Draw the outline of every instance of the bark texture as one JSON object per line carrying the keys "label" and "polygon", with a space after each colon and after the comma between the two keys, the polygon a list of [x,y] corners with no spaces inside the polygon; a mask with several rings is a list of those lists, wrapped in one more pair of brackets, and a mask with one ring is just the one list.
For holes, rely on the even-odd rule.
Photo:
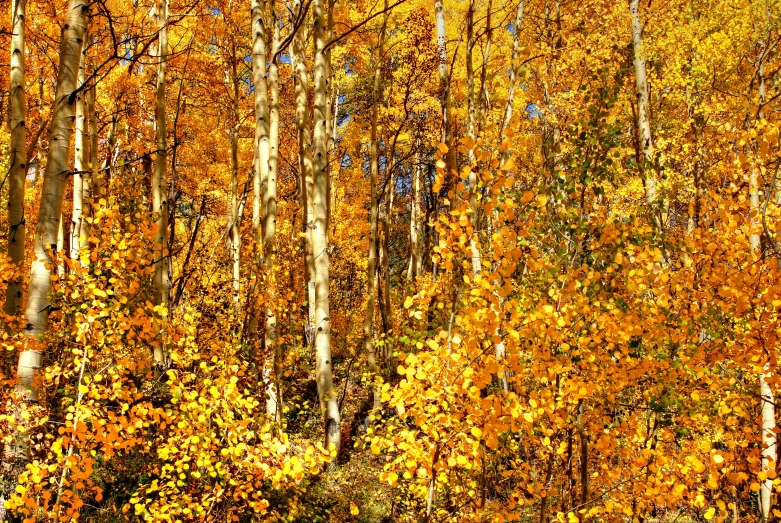
{"label": "bark texture", "polygon": [[269,119],[269,162],[266,189],[263,197],[264,205],[263,227],[264,243],[264,264],[267,294],[266,303],[265,347],[272,358],[273,370],[267,385],[267,413],[280,420],[282,406],[280,380],[282,369],[282,356],[277,342],[276,295],[276,281],[274,271],[274,265],[276,253],[277,181],[279,142],[279,78],[278,65],[274,57],[277,53],[280,40],[279,27],[276,18],[274,0],[270,6],[270,19],[273,27],[271,51],[272,59],[269,68],[268,88],[270,96]]}
{"label": "bark texture", "polygon": [[640,155],[641,171],[645,188],[645,194],[654,225],[658,231],[662,225],[661,220],[660,207],[657,194],[657,182],[650,168],[653,161],[654,151],[650,122],[649,103],[647,79],[646,61],[642,56],[642,37],[643,29],[639,14],[639,0],[630,0],[630,6],[633,52],[633,63],[635,74],[635,83],[637,110],[637,137]]}
{"label": "bark texture", "polygon": [[11,262],[17,267],[17,271],[8,283],[4,312],[15,317],[21,313],[22,299],[22,284],[20,271],[24,262],[25,226],[24,203],[25,181],[27,166],[26,134],[26,97],[24,88],[25,76],[25,30],[26,0],[12,0],[12,12],[9,103],[10,109],[9,131],[11,136],[10,155],[8,210],[8,218],[9,226],[7,242],[7,253]]}
{"label": "bark texture", "polygon": [[[49,130],[49,144],[34,244],[34,259],[31,265],[29,293],[26,310],[26,335],[36,338],[42,336],[46,330],[50,309],[49,295],[52,272],[56,266],[56,247],[66,181],[70,173],[68,164],[74,117],[75,97],[71,96],[76,87],[80,57],[85,36],[87,4],[84,0],[69,0],[67,18],[61,34],[58,71],[54,104]],[[20,355],[17,373],[19,390],[28,400],[37,401],[38,391],[35,382],[35,370],[41,366],[41,352],[32,342]]]}
{"label": "bark texture", "polygon": [[[167,150],[166,83],[168,52],[168,0],[159,0],[156,12],[158,27],[158,37],[157,52],[158,68],[156,84],[155,126],[156,132],[156,151],[152,182],[153,211],[157,224],[155,236],[154,270],[155,304],[161,308],[161,314],[168,314],[169,310],[171,285],[168,260],[169,214],[167,159]],[[166,368],[168,356],[161,341],[154,349],[154,362],[157,369]]]}
{"label": "bark texture", "polygon": [[[72,259],[78,260],[83,246],[87,243],[88,231],[88,225],[83,217],[85,202],[89,202],[90,176],[88,172],[90,161],[90,153],[91,141],[88,135],[89,131],[88,110],[86,102],[85,78],[86,62],[86,44],[81,53],[77,83],[77,87],[81,89],[76,98],[76,113],[74,145],[75,149],[74,162],[72,216],[70,244],[70,255]],[[88,39],[87,33],[84,41]]]}
{"label": "bark texture", "polygon": [[[295,101],[296,105],[295,116],[298,143],[300,178],[300,205],[303,211],[303,232],[305,236],[305,266],[307,301],[308,307],[307,318],[304,328],[307,346],[314,346],[315,277],[315,271],[313,249],[314,232],[313,187],[314,182],[313,171],[313,155],[311,143],[311,127],[308,98],[308,71],[306,61],[306,26],[302,25],[296,33],[291,45],[291,58],[293,63],[295,78]],[[302,8],[298,2],[298,9]]]}
{"label": "bark texture", "polygon": [[263,234],[262,221],[264,215],[263,202],[268,181],[270,148],[269,137],[269,110],[267,72],[268,44],[268,28],[266,16],[266,0],[253,0],[251,9],[253,38],[252,55],[252,68],[256,122],[255,137],[253,194],[253,233],[255,245],[255,262],[253,266],[256,277],[253,291],[250,297],[252,304],[248,308],[251,314],[250,323],[250,334],[257,332],[258,313],[256,305],[260,274],[259,270],[262,263]]}
{"label": "bark texture", "polygon": [[316,375],[318,394],[325,421],[325,441],[326,447],[332,444],[337,454],[340,447],[340,414],[332,376],[330,319],[329,296],[329,259],[327,235],[328,180],[327,69],[325,48],[326,20],[326,0],[315,0],[313,4],[315,51],[314,66],[314,178],[313,198],[314,218],[314,251],[316,278],[315,329]]}

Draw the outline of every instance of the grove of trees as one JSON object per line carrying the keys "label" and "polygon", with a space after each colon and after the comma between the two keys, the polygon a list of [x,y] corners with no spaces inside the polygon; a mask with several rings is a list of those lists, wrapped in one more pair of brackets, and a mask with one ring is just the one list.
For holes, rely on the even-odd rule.
{"label": "grove of trees", "polygon": [[295,522],[408,522],[661,523],[781,521],[777,405],[781,384],[781,1],[777,0],[110,0],[1,0],[0,111],[9,122],[0,132],[0,295],[6,297],[0,319],[0,521]]}

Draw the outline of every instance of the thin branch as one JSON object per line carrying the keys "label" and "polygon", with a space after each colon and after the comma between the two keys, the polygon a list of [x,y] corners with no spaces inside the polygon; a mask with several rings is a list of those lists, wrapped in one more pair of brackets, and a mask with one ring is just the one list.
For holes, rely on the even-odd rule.
{"label": "thin branch", "polygon": [[400,0],[395,3],[371,16],[366,19],[345,32],[329,41],[324,47],[323,51],[325,51],[358,29],[365,25],[373,19],[380,15],[385,13],[406,2],[408,0]]}

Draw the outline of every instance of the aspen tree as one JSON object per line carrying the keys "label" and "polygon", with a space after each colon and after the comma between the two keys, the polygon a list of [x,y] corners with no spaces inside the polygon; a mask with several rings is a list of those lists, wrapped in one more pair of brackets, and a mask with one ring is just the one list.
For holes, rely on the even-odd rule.
{"label": "aspen tree", "polygon": [[467,77],[468,127],[467,131],[469,140],[468,150],[469,158],[469,172],[468,176],[471,219],[473,231],[469,241],[472,253],[472,268],[473,276],[477,276],[481,270],[481,262],[477,236],[479,222],[477,169],[474,147],[477,139],[476,132],[476,104],[475,81],[473,63],[473,50],[475,45],[474,32],[474,0],[470,0],[466,17],[466,25],[467,43],[465,57],[465,66]]}
{"label": "aspen tree", "polygon": [[[762,442],[761,459],[763,471],[775,470],[777,466],[777,441],[775,411],[775,400],[771,385],[773,374],[770,362],[766,362],[761,373],[759,374]],[[762,257],[761,236],[756,230],[759,226],[758,220],[761,214],[760,203],[759,171],[756,162],[752,162],[749,175],[749,201],[751,212],[751,219],[754,230],[749,237],[749,244],[758,257]],[[760,123],[764,119],[763,108],[766,96],[764,64],[766,42],[762,40],[756,67],[756,76],[758,80],[758,96],[757,119]],[[759,498],[762,520],[767,521],[771,514],[773,487],[773,480],[770,476],[760,482]],[[769,198],[770,194],[766,193],[764,198]]]}
{"label": "aspen tree", "polygon": [[[388,336],[393,328],[393,312],[391,304],[390,249],[390,237],[391,233],[392,217],[396,188],[396,178],[394,174],[394,170],[391,166],[388,170],[388,180],[386,188],[388,192],[385,202],[385,207],[382,218],[383,232],[381,246],[382,282],[383,286],[382,299],[383,316],[385,323],[385,335]],[[393,152],[386,161],[390,162],[394,155]],[[389,352],[386,345],[385,353]]]}
{"label": "aspen tree", "polygon": [[[89,199],[90,177],[87,173],[91,155],[90,149],[91,141],[88,136],[89,126],[86,103],[85,74],[87,45],[85,44],[80,55],[80,59],[77,86],[80,90],[76,98],[76,112],[74,146],[75,150],[74,161],[72,215],[70,245],[70,257],[78,261],[80,252],[85,245],[88,235],[88,225],[83,216],[84,201]],[[85,32],[85,43],[88,38],[88,28]]]}
{"label": "aspen tree", "polygon": [[[391,302],[390,244],[392,216],[396,191],[396,181],[395,170],[398,164],[395,162],[400,126],[394,134],[385,126],[386,133],[382,139],[386,147],[385,158],[385,170],[387,174],[385,205],[381,216],[383,233],[381,237],[380,248],[380,259],[382,280],[381,291],[378,295],[380,299],[381,311],[383,322],[383,330],[386,337],[386,341],[390,342],[389,335],[393,328],[394,323]],[[390,114],[392,95],[390,91],[392,84],[389,84],[389,91],[386,97],[385,106],[386,113]],[[383,348],[384,357],[393,352],[390,344],[386,344]]]}
{"label": "aspen tree", "polygon": [[241,120],[239,109],[240,80],[237,68],[238,56],[237,58],[235,38],[231,37],[231,58],[230,69],[231,73],[232,101],[231,108],[234,125],[230,132],[231,148],[231,189],[229,219],[230,247],[232,260],[233,296],[234,305],[238,314],[240,307],[240,273],[241,243],[239,209],[238,176],[239,170],[238,150],[239,144],[239,133],[241,125]]}
{"label": "aspen tree", "polygon": [[[156,152],[152,177],[152,210],[156,220],[154,263],[155,305],[160,307],[160,313],[164,318],[169,313],[170,291],[170,277],[168,259],[169,207],[167,171],[167,149],[166,84],[168,53],[168,0],[158,0],[155,15],[158,26],[157,56],[158,66],[156,85],[155,123],[156,141]],[[154,349],[154,362],[157,369],[166,368],[168,356],[161,342]]]}
{"label": "aspen tree", "polygon": [[273,371],[269,377],[267,387],[267,413],[279,420],[281,416],[282,402],[280,384],[280,378],[282,371],[282,357],[277,342],[276,295],[276,283],[274,271],[276,252],[275,240],[277,212],[277,174],[279,151],[279,76],[277,60],[280,43],[279,23],[275,11],[275,0],[270,1],[269,17],[272,28],[271,60],[269,67],[268,88],[270,96],[269,119],[269,160],[266,190],[263,196],[263,205],[264,209],[263,222],[264,245],[263,250],[265,275],[267,279],[267,298],[265,334],[265,346],[273,359]]}
{"label": "aspen tree", "polygon": [[[371,130],[369,158],[370,168],[370,226],[369,249],[367,263],[367,301],[363,329],[363,339],[364,349],[367,355],[368,371],[373,374],[379,373],[373,339],[373,319],[375,310],[376,280],[376,265],[379,203],[377,192],[378,175],[379,175],[378,119],[380,99],[382,95],[381,87],[382,67],[384,59],[384,47],[388,16],[386,11],[379,34],[372,91]],[[374,387],[373,408],[378,408],[380,404],[379,388]],[[387,0],[384,5],[387,10]]]}
{"label": "aspen tree", "polygon": [[[55,255],[52,251],[56,248],[66,180],[69,174],[68,164],[74,115],[75,97],[71,96],[76,87],[80,57],[85,34],[87,5],[84,0],[69,0],[66,24],[62,28],[60,44],[59,63],[52,116],[49,126],[49,146],[37,222],[26,314],[27,323],[26,334],[30,337],[39,337],[45,334],[50,310],[49,294]],[[19,380],[18,389],[28,400],[38,401],[38,391],[35,382],[35,370],[41,366],[42,352],[31,343],[20,353],[17,374]]]}
{"label": "aspen tree", "polygon": [[327,89],[325,45],[326,19],[325,0],[314,0],[313,5],[315,50],[314,67],[314,179],[313,196],[314,218],[314,248],[316,288],[315,322],[316,379],[321,408],[325,419],[325,443],[327,447],[333,444],[333,451],[338,453],[340,445],[340,414],[332,377],[331,344],[329,293],[329,258],[326,225],[327,225],[327,196],[328,178]]}
{"label": "aspen tree", "polygon": [[490,55],[492,44],[493,31],[492,22],[492,13],[493,5],[492,0],[488,0],[486,8],[485,43],[481,70],[479,95],[481,102],[477,108],[477,115],[478,133],[481,137],[486,123],[486,116],[489,112],[491,107],[490,100],[490,95],[488,91],[488,71]]}
{"label": "aspen tree", "polygon": [[[300,203],[303,214],[303,224],[305,239],[305,252],[304,259],[308,313],[304,331],[308,346],[314,346],[315,277],[315,271],[313,249],[314,230],[313,187],[313,161],[311,143],[311,128],[308,104],[308,74],[306,62],[306,24],[302,24],[294,36],[291,46],[291,55],[295,76],[295,118],[297,134],[300,176]],[[298,2],[298,10],[303,9],[302,3]]]}
{"label": "aspen tree", "polygon": [[651,167],[654,155],[654,150],[650,122],[646,61],[643,57],[642,40],[643,29],[639,14],[639,0],[630,0],[630,7],[633,53],[633,63],[635,74],[635,86],[637,109],[637,136],[641,157],[637,159],[642,163],[640,171],[643,178],[646,199],[657,233],[661,230],[662,222],[657,192],[657,183]]}
{"label": "aspen tree", "polygon": [[8,209],[9,230],[7,240],[7,253],[16,270],[8,283],[4,308],[6,314],[15,316],[20,314],[22,305],[22,285],[20,271],[24,262],[25,230],[24,202],[25,182],[28,161],[26,144],[27,134],[26,122],[27,112],[25,89],[25,30],[26,0],[13,0],[11,8],[11,44],[9,101],[10,111],[9,129],[11,137],[10,150]]}
{"label": "aspen tree", "polygon": [[469,0],[465,21],[466,29],[466,37],[465,68],[467,79],[467,112],[468,116],[467,123],[467,130],[468,136],[471,140],[471,144],[468,148],[470,162],[474,162],[474,143],[476,139],[476,108],[473,61],[473,50],[475,45],[474,30],[474,20],[475,0]]}
{"label": "aspen tree", "polygon": [[[558,124],[551,94],[557,85],[556,72],[556,62],[559,57],[559,50],[562,44],[561,27],[561,8],[559,0],[554,2],[555,19],[553,19],[550,5],[546,1],[544,9],[544,34],[553,52],[545,58],[546,73],[543,82],[543,97],[544,105],[547,110],[543,115],[542,140],[543,168],[546,173],[554,174],[558,165],[558,150],[561,136],[561,132]],[[560,203],[559,198],[554,197],[555,204]],[[557,179],[553,176],[552,180]]]}
{"label": "aspen tree", "polygon": [[[98,124],[96,104],[96,81],[93,80],[87,91],[85,98],[86,102],[86,107],[89,118],[89,123],[90,157],[89,174],[90,186],[88,189],[90,199],[88,202],[88,209],[90,217],[94,217],[95,202],[97,202],[100,197],[101,190],[100,185],[100,178],[98,169],[99,161],[99,155]],[[87,58],[91,74],[95,74],[95,65],[93,59]],[[92,36],[93,44],[96,40],[96,36]]]}
{"label": "aspen tree", "polygon": [[[505,132],[508,128],[512,119],[515,89],[518,81],[518,73],[520,66],[521,44],[520,37],[525,5],[525,0],[519,0],[513,27],[513,42],[511,60],[508,76],[508,92],[504,110],[499,128],[499,136],[500,142],[505,140]],[[495,355],[498,361],[504,360],[506,356],[506,348],[501,336],[501,331],[498,327],[494,332],[494,336],[500,339],[495,345]],[[497,377],[500,387],[505,393],[509,391],[509,381],[505,371],[503,369]],[[508,146],[501,150],[500,165],[506,165],[510,159],[511,150]],[[503,314],[503,298],[498,295],[498,306],[497,315],[501,318]],[[498,284],[502,283],[501,275]]]}
{"label": "aspen tree", "polygon": [[[515,20],[513,26],[513,42],[511,60],[508,76],[508,92],[503,116],[499,129],[499,137],[500,141],[504,140],[503,134],[508,127],[512,118],[513,112],[514,97],[520,63],[521,46],[520,35],[525,4],[525,0],[520,0],[517,8]],[[504,164],[509,160],[510,150],[508,146],[502,150],[501,164]]]}
{"label": "aspen tree", "polygon": [[[450,187],[450,178],[456,170],[456,156],[452,141],[452,130],[450,102],[450,84],[448,72],[447,42],[446,33],[443,0],[435,0],[435,23],[436,29],[440,84],[440,103],[442,115],[442,127],[441,140],[447,149],[445,156],[445,189]],[[432,269],[432,275],[435,281],[437,277],[437,265],[434,261]],[[439,209],[437,204],[435,211],[435,221],[438,220]]]}
{"label": "aspen tree", "polygon": [[421,234],[422,234],[421,219],[421,162],[420,143],[418,142],[415,154],[414,165],[412,171],[412,199],[410,213],[410,259],[407,272],[407,279],[414,283],[416,279],[421,274],[422,260],[423,256],[421,251],[422,247]]}
{"label": "aspen tree", "polygon": [[[334,24],[333,15],[333,8],[336,0],[326,0],[325,64],[326,90],[326,110],[325,114],[327,143],[326,149],[329,156],[335,144],[335,140],[331,141],[335,131],[334,112],[334,95],[331,52],[331,46],[328,45],[333,38],[333,28]],[[331,198],[334,180],[330,175],[330,160],[327,166],[329,174],[326,190],[326,238],[330,243],[330,235],[332,216],[332,200]]]}
{"label": "aspen tree", "polygon": [[449,148],[446,154],[447,174],[446,179],[448,179],[452,172],[456,170],[456,159],[455,152],[452,141],[453,137],[450,92],[450,84],[448,70],[447,41],[445,29],[445,21],[443,0],[435,0],[435,18],[439,64],[440,88],[440,101],[442,113],[442,142]]}
{"label": "aspen tree", "polygon": [[254,191],[253,198],[253,233],[256,251],[254,266],[255,277],[254,288],[250,298],[254,304],[248,308],[252,316],[250,320],[250,332],[254,334],[257,329],[258,313],[255,306],[260,276],[259,270],[262,263],[263,234],[262,223],[264,212],[263,203],[268,181],[270,148],[269,137],[269,110],[267,76],[267,65],[268,53],[267,44],[269,36],[266,15],[266,0],[252,0],[252,32],[253,36],[252,59],[252,68],[256,122],[255,135],[254,173],[253,184]]}

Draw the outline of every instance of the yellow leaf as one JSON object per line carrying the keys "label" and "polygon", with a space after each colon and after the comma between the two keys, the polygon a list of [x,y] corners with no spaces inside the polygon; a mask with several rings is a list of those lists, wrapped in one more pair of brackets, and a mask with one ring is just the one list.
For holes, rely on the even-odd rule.
{"label": "yellow leaf", "polygon": [[357,506],[353,503],[351,503],[350,506],[350,513],[353,515],[357,515],[359,514],[359,510]]}
{"label": "yellow leaf", "polygon": [[714,507],[712,507],[708,509],[704,515],[705,520],[709,520],[713,519],[714,515],[715,515],[716,511]]}
{"label": "yellow leaf", "polygon": [[395,486],[397,482],[398,478],[398,476],[395,472],[391,472],[388,476],[388,481],[391,486]]}

